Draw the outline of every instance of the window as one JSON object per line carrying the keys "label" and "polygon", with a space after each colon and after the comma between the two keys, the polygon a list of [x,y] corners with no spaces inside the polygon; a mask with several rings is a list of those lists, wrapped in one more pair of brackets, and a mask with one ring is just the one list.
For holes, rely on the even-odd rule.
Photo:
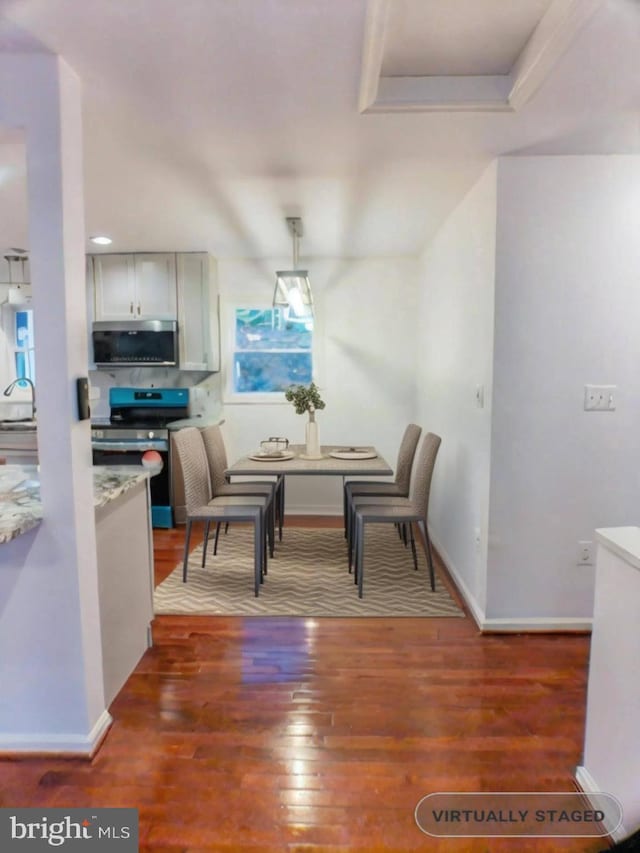
{"label": "window", "polygon": [[[36,379],[35,374],[34,344],[33,309],[15,310],[15,324],[14,328],[15,342],[15,374],[17,378],[27,377],[35,384]],[[27,383],[19,383],[19,387],[27,387]]]}
{"label": "window", "polygon": [[313,321],[309,318],[297,318],[283,308],[274,307],[269,309],[251,308],[235,308],[234,316],[233,372],[231,386],[232,393],[240,395],[249,394],[283,392],[292,384],[309,384],[313,377],[312,349]]}

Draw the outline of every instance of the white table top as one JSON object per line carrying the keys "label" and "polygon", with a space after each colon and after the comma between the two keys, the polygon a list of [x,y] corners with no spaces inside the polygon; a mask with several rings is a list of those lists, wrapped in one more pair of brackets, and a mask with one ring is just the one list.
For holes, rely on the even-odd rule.
{"label": "white table top", "polygon": [[[243,457],[227,469],[226,473],[230,475],[303,475],[374,476],[391,476],[393,471],[384,458],[378,454],[373,458],[354,460],[337,459],[329,455],[330,452],[344,449],[345,445],[321,445],[322,459],[314,460],[301,458],[305,451],[305,445],[290,445],[288,450],[295,454],[293,459],[287,460],[254,460],[247,456]],[[366,448],[377,453],[373,447]]]}

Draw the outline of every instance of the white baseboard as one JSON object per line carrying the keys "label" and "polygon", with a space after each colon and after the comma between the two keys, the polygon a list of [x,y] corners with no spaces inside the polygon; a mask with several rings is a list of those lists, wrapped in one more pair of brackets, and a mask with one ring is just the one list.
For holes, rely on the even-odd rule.
{"label": "white baseboard", "polygon": [[[598,808],[597,795],[603,792],[585,766],[580,765],[576,767],[575,778],[577,784],[581,791],[586,794],[594,808]],[[616,827],[607,826],[609,820],[605,819],[604,825],[611,838],[617,843],[625,839],[629,833],[622,822]],[[590,795],[594,795],[592,801]]]}
{"label": "white baseboard", "polygon": [[432,545],[435,549],[455,584],[460,594],[463,598],[475,622],[481,630],[485,617],[484,611],[480,606],[443,546],[430,532],[430,538]]}
{"label": "white baseboard", "polygon": [[91,757],[100,744],[112,722],[112,717],[105,709],[91,731],[87,735],[67,733],[61,734],[50,733],[18,734],[14,735],[0,734],[0,753],[32,753],[58,755],[73,755]]}
{"label": "white baseboard", "polygon": [[323,505],[291,505],[287,504],[286,510],[286,514],[297,515],[314,515],[323,516],[342,517],[342,509],[338,510],[335,504]]}
{"label": "white baseboard", "polygon": [[485,632],[590,632],[592,628],[592,619],[576,617],[516,617],[512,618],[485,618],[480,629]]}
{"label": "white baseboard", "polygon": [[487,617],[484,610],[480,606],[444,548],[438,540],[431,535],[432,543],[459,591],[480,630],[487,633],[494,632],[516,633],[523,632],[574,632],[591,631],[593,619],[588,617],[511,617],[491,618]]}

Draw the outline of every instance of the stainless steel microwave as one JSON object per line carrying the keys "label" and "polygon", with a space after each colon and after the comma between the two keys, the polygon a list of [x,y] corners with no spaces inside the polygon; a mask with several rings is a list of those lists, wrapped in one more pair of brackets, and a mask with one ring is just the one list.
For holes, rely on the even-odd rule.
{"label": "stainless steel microwave", "polygon": [[178,325],[176,321],[153,320],[133,321],[111,322],[107,321],[95,322],[92,327],[93,352],[95,365],[112,367],[123,366],[178,366]]}

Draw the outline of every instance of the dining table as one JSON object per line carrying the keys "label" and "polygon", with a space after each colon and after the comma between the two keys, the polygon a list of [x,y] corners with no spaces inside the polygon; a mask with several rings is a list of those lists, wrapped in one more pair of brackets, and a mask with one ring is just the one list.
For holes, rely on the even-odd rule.
{"label": "dining table", "polygon": [[228,478],[236,476],[274,476],[278,478],[279,486],[279,532],[282,539],[282,523],[284,514],[285,476],[340,476],[344,479],[356,477],[376,477],[393,475],[393,469],[373,446],[360,445],[356,448],[343,445],[321,445],[319,457],[310,457],[306,455],[306,445],[292,444],[278,454],[257,452],[242,457],[226,469],[225,473]]}

